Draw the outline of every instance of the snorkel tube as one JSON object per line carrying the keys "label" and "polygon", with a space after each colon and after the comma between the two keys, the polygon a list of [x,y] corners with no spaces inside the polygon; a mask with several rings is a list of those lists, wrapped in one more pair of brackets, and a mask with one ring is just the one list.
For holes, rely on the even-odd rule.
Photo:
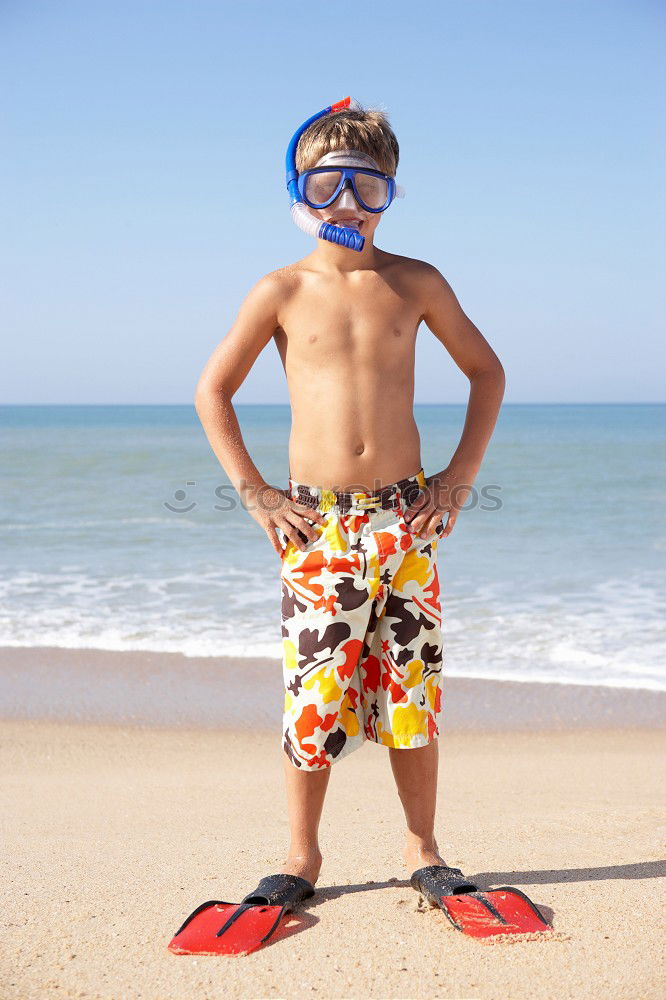
{"label": "snorkel tube", "polygon": [[308,235],[341,245],[360,252],[364,247],[365,238],[355,229],[322,222],[310,214],[298,189],[298,172],[296,168],[296,151],[299,139],[308,127],[315,121],[327,114],[342,110],[348,107],[355,108],[359,105],[348,96],[312,116],[301,125],[294,134],[289,144],[286,155],[286,183],[290,198],[290,209],[294,223]]}

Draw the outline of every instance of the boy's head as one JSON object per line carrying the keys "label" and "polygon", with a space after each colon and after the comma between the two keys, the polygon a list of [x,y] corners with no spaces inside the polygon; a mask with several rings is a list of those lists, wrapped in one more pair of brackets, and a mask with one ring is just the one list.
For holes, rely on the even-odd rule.
{"label": "boy's head", "polygon": [[351,150],[365,154],[375,161],[376,168],[391,177],[395,176],[399,158],[399,145],[385,113],[379,110],[346,109],[318,118],[304,133],[299,140],[296,155],[296,167],[299,173],[316,166],[318,160],[328,153],[343,150]]}
{"label": "boy's head", "polygon": [[[344,166],[368,168],[394,178],[399,160],[399,145],[385,113],[381,110],[346,109],[318,118],[301,136],[296,152],[296,168],[299,173],[317,167],[339,167]],[[307,211],[322,221],[355,226],[366,238],[372,237],[380,221],[381,213],[367,212],[357,201],[350,187],[345,187],[336,199],[324,209],[317,209],[307,206]]]}

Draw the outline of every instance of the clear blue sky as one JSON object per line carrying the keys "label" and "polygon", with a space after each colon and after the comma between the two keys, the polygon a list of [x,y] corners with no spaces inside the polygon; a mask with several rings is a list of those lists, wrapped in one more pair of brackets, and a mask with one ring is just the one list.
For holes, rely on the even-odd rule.
{"label": "clear blue sky", "polygon": [[[506,402],[664,400],[664,296],[657,278],[664,273],[664,6],[657,1],[478,0],[293,4],[188,0],[5,0],[0,7],[0,85],[4,98],[0,168],[4,343],[0,379],[0,402],[190,403],[204,362],[228,329],[245,294],[264,273],[307,254],[312,242],[290,222],[283,166],[285,148],[294,129],[310,114],[346,95],[387,110],[402,148],[398,176],[408,195],[388,209],[376,241],[386,250],[429,260],[448,278],[463,307],[497,351],[507,371]],[[467,398],[468,382],[424,325],[418,343],[416,402],[461,402]],[[276,348],[270,344],[235,398],[240,402],[288,401]]]}

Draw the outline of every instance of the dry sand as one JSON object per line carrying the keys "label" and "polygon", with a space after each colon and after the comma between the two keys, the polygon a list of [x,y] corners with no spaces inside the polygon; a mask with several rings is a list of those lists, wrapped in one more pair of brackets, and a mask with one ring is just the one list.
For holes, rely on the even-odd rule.
{"label": "dry sand", "polygon": [[278,729],[268,732],[155,728],[12,720],[0,723],[3,856],[0,996],[3,1000],[62,997],[113,1000],[181,1000],[213,998],[538,998],[663,998],[663,832],[663,731],[652,729],[494,732],[452,731],[442,735],[437,833],[443,857],[485,885],[514,884],[526,891],[554,924],[551,939],[482,943],[457,933],[439,910],[421,908],[401,858],[403,820],[385,748],[368,744],[334,766],[321,828],[324,861],[316,897],[306,904],[292,934],[245,958],[174,956],[165,946],[192,907],[209,898],[237,900],[283,862],[288,833]]}

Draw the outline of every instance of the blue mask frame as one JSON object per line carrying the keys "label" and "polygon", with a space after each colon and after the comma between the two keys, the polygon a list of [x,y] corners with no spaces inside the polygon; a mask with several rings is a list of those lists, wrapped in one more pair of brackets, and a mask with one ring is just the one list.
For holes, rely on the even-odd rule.
{"label": "blue mask frame", "polygon": [[[382,172],[371,168],[365,168],[346,166],[338,166],[328,165],[309,169],[299,174],[297,182],[298,190],[303,200],[307,205],[316,210],[323,209],[331,205],[340,195],[345,188],[350,187],[359,206],[368,213],[378,214],[384,211],[389,207],[395,196],[396,190],[395,179]],[[340,180],[332,196],[322,203],[315,203],[306,196],[306,185],[308,177],[315,174],[335,171],[341,174]],[[356,174],[368,175],[381,178],[387,183],[387,197],[385,203],[380,207],[374,208],[366,204],[359,194],[356,184]]]}

